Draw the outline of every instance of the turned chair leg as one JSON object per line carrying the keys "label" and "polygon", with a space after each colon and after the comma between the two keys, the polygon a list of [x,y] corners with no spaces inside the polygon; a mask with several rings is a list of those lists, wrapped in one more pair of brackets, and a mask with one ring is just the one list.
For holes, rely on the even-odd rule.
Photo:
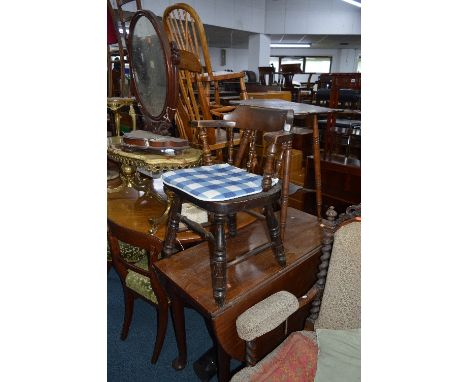
{"label": "turned chair leg", "polygon": [[122,330],[121,335],[121,340],[125,340],[127,338],[133,314],[134,300],[135,298],[133,294],[125,287],[124,288],[124,300],[125,304],[124,321]]}
{"label": "turned chair leg", "polygon": [[274,213],[272,205],[267,205],[264,212],[269,230],[270,238],[273,245],[273,249],[275,253],[276,258],[280,266],[285,266],[286,262],[285,253],[282,241],[280,237],[280,231],[278,222]]}
{"label": "turned chair leg", "polygon": [[175,195],[172,204],[169,214],[169,218],[162,252],[162,257],[168,257],[176,252],[175,245],[175,241],[179,228],[181,208],[182,208],[182,202],[181,198],[177,195]]}
{"label": "turned chair leg", "polygon": [[226,262],[226,244],[224,226],[226,217],[222,214],[214,214],[214,233],[215,241],[213,250],[213,254],[210,261],[212,278],[213,294],[216,303],[221,307],[224,303],[226,292],[226,271],[227,267]]}
{"label": "turned chair leg", "polygon": [[229,236],[231,237],[235,237],[237,234],[237,221],[236,217],[237,217],[236,213],[232,213],[227,215],[228,219],[228,228]]}

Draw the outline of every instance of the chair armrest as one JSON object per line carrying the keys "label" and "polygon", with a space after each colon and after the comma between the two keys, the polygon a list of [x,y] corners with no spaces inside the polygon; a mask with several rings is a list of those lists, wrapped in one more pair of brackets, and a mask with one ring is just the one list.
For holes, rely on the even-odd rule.
{"label": "chair armrest", "polygon": [[212,81],[220,81],[224,80],[235,79],[244,78],[245,74],[244,72],[228,72],[222,71],[220,72],[213,72],[211,78],[209,78],[208,73],[204,73],[202,76],[203,79],[208,79]]}
{"label": "chair armrest", "polygon": [[292,294],[286,291],[280,291],[259,302],[247,310],[238,317],[236,321],[236,326],[239,337],[246,341],[251,341],[276,328],[298,309],[300,304],[297,298]]}
{"label": "chair armrest", "polygon": [[201,128],[199,127],[210,128],[224,127],[226,128],[230,127],[234,128],[236,126],[236,122],[234,121],[218,120],[195,120],[190,122],[193,127]]}
{"label": "chair armrest", "polygon": [[288,141],[292,141],[293,137],[293,134],[289,132],[283,131],[278,131],[276,132],[269,132],[264,134],[264,139],[267,144],[272,144],[283,143]]}
{"label": "chair armrest", "polygon": [[318,297],[322,290],[315,286],[313,286],[306,294],[302,296],[298,299],[299,303],[299,309],[300,309],[311,302]]}

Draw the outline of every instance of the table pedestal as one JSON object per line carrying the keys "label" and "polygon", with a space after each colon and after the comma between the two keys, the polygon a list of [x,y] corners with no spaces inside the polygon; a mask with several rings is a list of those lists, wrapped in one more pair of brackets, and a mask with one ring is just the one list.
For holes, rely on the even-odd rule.
{"label": "table pedestal", "polygon": [[120,120],[121,118],[119,110],[125,106],[129,106],[129,114],[132,120],[132,129],[136,131],[136,115],[133,104],[135,102],[135,98],[129,97],[128,98],[124,97],[113,97],[107,99],[107,107],[113,111],[116,130],[116,136],[120,136]]}

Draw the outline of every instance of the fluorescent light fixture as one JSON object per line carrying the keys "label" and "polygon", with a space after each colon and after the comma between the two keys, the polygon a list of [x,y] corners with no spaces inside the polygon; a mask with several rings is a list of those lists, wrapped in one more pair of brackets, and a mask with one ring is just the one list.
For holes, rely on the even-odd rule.
{"label": "fluorescent light fixture", "polygon": [[270,46],[272,48],[310,48],[312,44],[308,43],[271,43]]}
{"label": "fluorescent light fixture", "polygon": [[361,3],[357,1],[351,0],[341,0],[343,1],[350,4],[358,7],[361,8]]}

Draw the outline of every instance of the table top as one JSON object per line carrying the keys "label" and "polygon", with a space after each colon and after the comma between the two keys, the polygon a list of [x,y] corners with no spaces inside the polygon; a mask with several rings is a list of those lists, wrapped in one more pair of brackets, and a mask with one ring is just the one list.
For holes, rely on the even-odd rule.
{"label": "table top", "polygon": [[[162,215],[165,207],[153,197],[143,197],[144,192],[138,191],[132,188],[125,187],[121,190],[116,192],[109,192],[107,195],[107,218],[119,225],[140,232],[147,234],[150,228],[149,219]],[[182,231],[177,234],[177,239],[183,244],[201,241],[200,236],[190,231]],[[240,228],[252,223],[257,219],[246,213],[239,213],[237,223]],[[162,223],[155,235],[160,239],[164,240],[166,229],[166,225]]]}
{"label": "table top", "polygon": [[[278,264],[272,250],[268,249],[235,265],[228,267],[227,272],[227,292],[225,305],[221,308],[215,303],[212,293],[210,264],[208,242],[203,242],[176,255],[157,262],[156,266],[163,276],[180,289],[201,309],[210,316],[216,317],[235,304],[240,299],[245,299],[247,295],[254,293],[266,283],[290,270],[290,268],[298,266],[321,248],[321,230],[316,217],[292,208],[288,208],[288,213],[284,244],[286,255],[286,267],[281,268]],[[256,221],[246,229],[238,231],[238,236],[226,240],[227,248],[226,254],[228,262],[240,255],[268,241],[267,232],[264,221]]]}
{"label": "table top", "polygon": [[326,114],[336,112],[342,109],[334,109],[313,105],[301,103],[287,101],[278,99],[249,99],[247,100],[231,101],[231,104],[238,105],[245,105],[284,110],[288,110],[292,109],[295,115]]}
{"label": "table top", "polygon": [[111,108],[119,108],[123,106],[128,106],[135,102],[135,98],[133,97],[108,97],[107,100],[107,106]]}
{"label": "table top", "polygon": [[124,151],[119,140],[122,137],[113,137],[108,142],[107,154],[109,158],[121,163],[131,165],[140,168],[142,168],[154,174],[175,169],[188,168],[198,166],[200,165],[202,157],[202,151],[197,149],[191,148],[181,150],[181,152],[175,155],[167,155],[155,153],[154,151],[138,151],[132,152]]}

